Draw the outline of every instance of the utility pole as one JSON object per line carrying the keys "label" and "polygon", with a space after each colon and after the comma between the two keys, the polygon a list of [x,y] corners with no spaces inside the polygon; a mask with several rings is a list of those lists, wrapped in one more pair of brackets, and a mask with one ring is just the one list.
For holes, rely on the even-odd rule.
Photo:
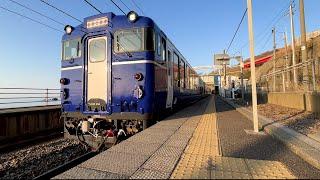
{"label": "utility pole", "polygon": [[[300,22],[301,40],[301,49],[302,59],[302,63],[305,63],[307,60],[307,50],[306,33],[305,19],[304,6],[304,0],[299,0],[300,18]],[[308,91],[309,89],[308,83],[309,83],[308,71],[308,67],[306,63],[305,66],[303,68],[303,79],[304,91]]]}
{"label": "utility pole", "polygon": [[248,27],[249,33],[250,51],[250,62],[252,87],[252,100],[253,114],[254,132],[258,133],[259,132],[258,125],[258,121],[257,102],[257,98],[256,83],[255,64],[254,44],[253,22],[252,17],[252,0],[247,0],[248,16]]}
{"label": "utility pole", "polygon": [[275,28],[274,26],[272,30],[273,36],[273,92],[277,91],[276,90],[276,77],[275,73],[276,69],[276,41],[275,32],[276,34],[275,29]]}
{"label": "utility pole", "polygon": [[292,61],[293,69],[294,83],[295,87],[298,83],[297,72],[295,65],[296,65],[295,45],[295,33],[294,29],[293,12],[293,8],[292,3],[293,3],[291,0],[290,7],[290,20],[291,30],[292,50]]}
{"label": "utility pole", "polygon": [[[227,66],[226,62],[223,63],[224,67],[224,89],[226,88],[227,82],[226,84],[227,80]],[[226,54],[226,50],[224,50],[223,54]]]}
{"label": "utility pole", "polygon": [[[287,32],[284,32],[284,37],[285,49],[286,53],[285,58],[285,64],[286,68],[288,68],[290,63],[289,64],[288,53],[288,49],[287,36]],[[290,78],[290,73],[287,69],[286,72],[287,70],[286,75],[286,83],[288,83],[288,81]]]}

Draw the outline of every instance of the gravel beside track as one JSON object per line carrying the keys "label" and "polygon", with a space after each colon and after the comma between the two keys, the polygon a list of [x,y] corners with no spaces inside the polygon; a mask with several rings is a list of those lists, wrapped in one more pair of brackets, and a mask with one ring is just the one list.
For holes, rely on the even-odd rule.
{"label": "gravel beside track", "polygon": [[[258,112],[259,114],[271,119],[296,131],[304,135],[313,134],[320,131],[320,118],[317,118],[316,114],[311,112],[301,110],[292,108],[285,107],[277,105],[271,104],[259,104],[258,107]],[[233,102],[243,106],[243,102],[242,104],[239,100],[233,100]],[[252,106],[248,106],[249,109]]]}
{"label": "gravel beside track", "polygon": [[0,179],[31,179],[47,171],[65,163],[87,152],[83,146],[74,140],[69,140],[61,138],[59,139],[53,140],[40,144],[33,146],[31,146],[11,152],[0,154]]}
{"label": "gravel beside track", "polygon": [[320,131],[320,118],[317,118],[315,114],[311,112],[290,108],[272,104],[262,104],[258,106],[259,115],[260,114],[274,120],[288,127],[293,129],[298,132],[306,135],[311,134],[313,134]]}
{"label": "gravel beside track", "polygon": [[228,157],[235,157],[253,159],[264,160],[268,160],[279,161],[286,165],[295,176],[299,178],[320,178],[320,171],[304,161],[288,149],[279,141],[275,139],[268,135],[251,135],[247,134],[244,130],[253,130],[253,123],[220,98],[221,97],[216,97],[216,102],[219,137],[222,151],[222,155]]}

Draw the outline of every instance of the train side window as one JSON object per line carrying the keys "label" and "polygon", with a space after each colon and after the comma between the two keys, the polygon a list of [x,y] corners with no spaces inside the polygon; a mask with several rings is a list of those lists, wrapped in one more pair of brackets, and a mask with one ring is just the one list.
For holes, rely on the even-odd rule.
{"label": "train side window", "polygon": [[179,60],[179,64],[180,78],[180,86],[184,88],[185,88],[185,64],[183,60],[181,59]]}
{"label": "train side window", "polygon": [[174,64],[173,62],[174,76],[174,83],[176,87],[180,87],[180,81],[179,83],[180,78],[179,71],[179,59],[178,55],[174,52],[173,58]]}
{"label": "train side window", "polygon": [[195,73],[192,69],[191,71],[191,75],[190,73],[191,81],[191,89],[194,90],[195,90]]}
{"label": "train side window", "polygon": [[172,68],[172,55],[170,51],[169,50],[167,51],[168,55],[168,66],[167,64],[168,72],[169,77],[172,73],[171,74]]}
{"label": "train side window", "polygon": [[155,34],[153,29],[151,28],[146,28],[145,31],[145,50],[155,51],[155,38],[154,34]]}
{"label": "train side window", "polygon": [[190,69],[189,65],[186,65],[186,88],[189,89],[190,89],[190,76],[189,78],[190,74]]}
{"label": "train side window", "polygon": [[161,59],[162,61],[166,61],[166,40],[163,38],[161,38]]}
{"label": "train side window", "polygon": [[160,57],[161,53],[161,39],[160,34],[157,33],[157,39],[156,37],[157,41],[157,53]]}

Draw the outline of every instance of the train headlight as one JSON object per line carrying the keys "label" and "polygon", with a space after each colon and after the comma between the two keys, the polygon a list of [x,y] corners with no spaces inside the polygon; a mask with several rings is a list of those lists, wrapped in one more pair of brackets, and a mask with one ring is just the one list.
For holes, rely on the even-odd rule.
{"label": "train headlight", "polygon": [[142,81],[143,79],[143,74],[141,73],[136,73],[134,76],[134,78],[138,81]]}
{"label": "train headlight", "polygon": [[64,29],[67,34],[70,35],[74,29],[75,28],[70,25],[66,25]]}
{"label": "train headlight", "polygon": [[138,14],[134,11],[130,11],[127,15],[128,20],[133,23],[134,22],[138,19]]}
{"label": "train headlight", "polygon": [[69,84],[69,80],[66,78],[61,78],[60,80],[60,84],[65,85]]}

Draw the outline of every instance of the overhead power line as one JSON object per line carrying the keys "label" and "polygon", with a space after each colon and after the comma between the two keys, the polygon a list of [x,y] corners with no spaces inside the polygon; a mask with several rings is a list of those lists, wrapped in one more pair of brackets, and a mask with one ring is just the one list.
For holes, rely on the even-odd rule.
{"label": "overhead power line", "polygon": [[120,1],[130,12],[131,9],[121,0]]}
{"label": "overhead power line", "polygon": [[[270,26],[273,26],[281,20],[284,16],[281,15],[285,12],[286,12],[286,11],[289,7],[291,3],[287,4],[286,2],[285,6],[283,6],[277,14],[273,17],[264,30],[259,33],[256,38],[256,40],[258,43],[262,41],[259,40],[263,39],[269,34]],[[237,50],[235,51],[239,51],[245,47],[249,45],[249,41],[245,41],[247,42],[244,44]]]}
{"label": "overhead power line", "polygon": [[48,6],[49,6],[66,15],[79,22],[82,23],[82,21],[75,17],[60,9],[52,5],[46,1],[44,0],[40,0],[40,1]]}
{"label": "overhead power line", "polygon": [[116,4],[113,0],[109,0],[123,13],[125,15],[127,14],[117,5],[119,4]]}
{"label": "overhead power line", "polygon": [[51,26],[46,24],[34,19],[19,13],[11,10],[4,7],[0,6],[0,8],[4,10],[12,13],[19,16],[29,20],[37,23],[47,27],[48,28],[49,28],[56,31],[64,33],[64,31],[62,31]]}
{"label": "overhead power line", "polygon": [[13,0],[8,0],[11,1],[13,3],[14,3],[24,8],[29,10],[42,16],[54,22],[56,22],[56,23],[61,25],[64,26],[65,24],[54,19],[50,17],[48,17],[48,16],[33,9],[24,5]]}
{"label": "overhead power line", "polygon": [[101,14],[102,12],[92,4],[87,0],[84,0],[85,2],[97,11]]}
{"label": "overhead power line", "polygon": [[260,51],[263,51],[266,46],[270,41],[272,38],[271,39],[272,35],[271,32],[269,37],[268,35],[268,37],[263,45],[262,47],[261,45]]}
{"label": "overhead power line", "polygon": [[240,23],[239,23],[237,28],[230,43],[229,44],[228,48],[227,48],[226,52],[228,52],[237,34],[242,23],[247,12],[247,8],[246,8],[241,19]]}
{"label": "overhead power line", "polygon": [[136,0],[131,0],[133,3],[135,7],[136,5],[137,9],[139,9],[142,14],[142,15],[146,15],[145,14],[142,9],[143,8],[139,8],[141,7],[134,1]]}

